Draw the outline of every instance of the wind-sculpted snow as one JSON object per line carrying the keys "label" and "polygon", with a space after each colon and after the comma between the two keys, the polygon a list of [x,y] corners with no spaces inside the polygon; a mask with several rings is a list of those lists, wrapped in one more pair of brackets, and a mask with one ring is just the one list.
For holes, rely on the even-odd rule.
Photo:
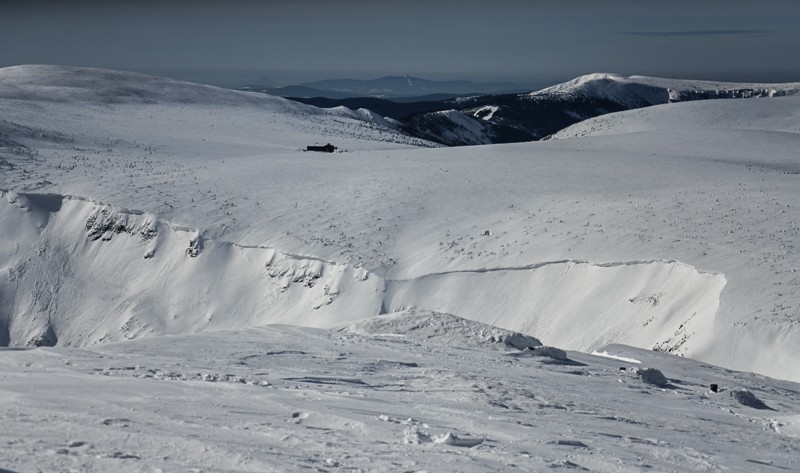
{"label": "wind-sculpted snow", "polygon": [[[69,100],[52,101],[36,81],[71,84],[68,70],[40,78],[5,80],[0,86],[9,98],[0,98],[0,187],[22,194],[81,195],[92,200],[78,213],[75,198],[63,199],[63,211],[26,211],[27,222],[14,218],[1,230],[3,255],[27,254],[40,263],[41,276],[31,269],[23,284],[0,278],[4,296],[24,287],[27,299],[15,299],[14,305],[35,303],[31,312],[66,319],[97,298],[94,311],[110,333],[118,333],[129,313],[150,313],[156,322],[136,334],[173,333],[225,326],[226,310],[243,315],[229,318],[232,325],[292,319],[256,315],[256,302],[271,301],[262,288],[280,289],[288,279],[301,300],[290,309],[309,325],[322,310],[344,323],[391,310],[381,291],[398,279],[423,288],[430,282],[469,280],[480,294],[508,278],[528,290],[520,281],[561,268],[577,282],[591,273],[605,276],[585,280],[587,286],[628,273],[655,277],[672,266],[689,281],[726,280],[723,290],[699,283],[719,305],[713,317],[707,303],[689,323],[687,342],[677,328],[695,312],[664,318],[671,330],[641,338],[641,347],[675,351],[710,363],[800,380],[796,349],[800,340],[800,280],[797,276],[800,247],[796,97],[706,101],[650,107],[654,114],[641,116],[639,132],[511,145],[436,149],[420,149],[390,130],[331,110],[285,111],[266,102],[261,106],[202,103],[100,103],[102,97],[71,100],[68,86],[57,91]],[[375,296],[347,313],[336,308],[351,302],[347,287],[329,304],[324,284],[313,278],[319,260],[327,274],[346,268],[376,287]],[[15,332],[14,343],[91,342],[89,335],[76,335],[38,315],[35,330]],[[613,296],[625,315],[640,305],[644,314],[662,291],[654,286],[650,291]],[[213,316],[210,323],[190,314],[185,325],[170,321],[185,291],[186,304]],[[164,295],[145,300],[137,285],[151,273],[164,280]],[[332,154],[302,152],[306,145],[330,142],[341,149]],[[282,263],[267,269],[273,251],[293,262],[284,276]],[[420,295],[403,300],[410,306],[436,311]],[[152,78],[124,79],[151,93]],[[550,267],[503,272],[548,262],[562,262]],[[602,267],[614,263],[655,262],[624,268]],[[494,309],[476,315],[491,323],[498,312]],[[0,303],[0,320],[7,320],[11,305]],[[148,223],[155,219],[157,236],[147,239]],[[8,324],[1,323],[0,338],[9,342]],[[234,296],[214,299],[228,284]],[[82,279],[81,297],[68,295]],[[547,344],[556,344],[541,333],[531,333]],[[120,211],[124,208],[142,209],[140,216]],[[81,214],[72,221],[62,218],[68,211]],[[498,308],[514,304],[494,297]],[[268,304],[277,313],[290,305]],[[51,301],[79,301],[56,307]],[[34,242],[45,242],[38,257]],[[78,87],[76,98],[92,90]],[[649,119],[665,125],[647,127]],[[156,281],[144,284],[156,292]],[[506,112],[501,106],[491,120]],[[37,92],[26,100],[23,91]]]}
{"label": "wind-sculpted snow", "polygon": [[370,279],[363,269],[288,255],[271,248],[242,247],[229,242],[203,239],[203,232],[171,225],[147,213],[130,211],[71,197],[3,193],[0,208],[2,241],[7,242],[0,258],[0,269],[4,282],[0,289],[4,302],[0,341],[11,346],[54,345],[81,346],[145,336],[280,323],[323,327],[337,325],[380,310],[383,285],[379,278]]}
{"label": "wind-sculpted snow", "polygon": [[[48,345],[78,346],[149,336],[282,323],[329,328],[388,312],[410,309],[434,310],[534,336],[568,349],[593,350],[611,342],[621,342],[676,354],[703,348],[714,339],[709,337],[725,280],[722,275],[699,272],[687,265],[666,261],[641,261],[600,264],[564,260],[511,268],[492,268],[429,274],[408,280],[387,280],[365,269],[312,257],[288,254],[270,247],[246,247],[235,243],[204,238],[203,232],[170,224],[148,213],[121,209],[69,196],[4,193],[0,209],[6,241],[18,241],[17,229],[26,229],[25,245],[6,250],[0,265],[8,274],[9,284],[3,291],[3,299],[11,302],[3,319],[4,344],[15,346]],[[533,339],[511,343],[520,347],[541,344]],[[482,338],[504,340],[508,335],[499,332]],[[453,326],[430,330],[452,332]]]}
{"label": "wind-sculpted snow", "polygon": [[798,471],[800,464],[800,385],[748,373],[734,372],[688,359],[617,345],[605,348],[611,358],[540,347],[522,351],[495,343],[469,343],[491,328],[446,317],[442,325],[463,329],[431,337],[422,313],[385,322],[386,335],[280,326],[151,338],[84,348],[0,349],[0,397],[4,405],[0,433],[0,468],[11,471],[112,471],[122,473],[148,471],[288,472],[327,471],[456,471],[470,473],[491,471],[702,472]]}
{"label": "wind-sculpted snow", "polygon": [[484,323],[537,336],[547,343],[588,352],[614,341],[680,355],[714,341],[707,338],[719,305],[719,297],[727,281],[723,275],[699,272],[695,268],[677,262],[651,261],[598,264],[569,260],[535,264],[522,267],[456,271],[430,275],[409,280],[387,281],[386,308],[390,311],[419,307],[451,313]]}
{"label": "wind-sculpted snow", "polygon": [[467,347],[478,347],[494,345],[522,350],[526,348],[541,346],[541,342],[535,337],[458,317],[451,314],[426,310],[411,309],[392,313],[366,319],[344,329],[345,332],[380,337],[399,337],[452,346]]}
{"label": "wind-sculpted snow", "polygon": [[[544,471],[564,469],[599,471],[798,471],[800,416],[797,384],[763,376],[799,379],[800,308],[800,195],[796,192],[800,141],[791,98],[776,98],[749,108],[722,100],[680,116],[691,126],[517,145],[423,150],[403,136],[344,110],[284,109],[267,97],[257,105],[226,102],[223,91],[171,83],[196,101],[175,102],[159,95],[154,78],[108,75],[102,71],[22,70],[41,77],[0,79],[0,189],[0,243],[0,347],[0,470],[85,471]],[[307,144],[331,142],[341,150],[333,154],[302,152]],[[124,90],[105,95],[116,79],[136,87],[136,97]],[[690,359],[761,372],[743,374]],[[659,106],[669,124],[680,107]],[[603,344],[622,340],[642,348]]]}

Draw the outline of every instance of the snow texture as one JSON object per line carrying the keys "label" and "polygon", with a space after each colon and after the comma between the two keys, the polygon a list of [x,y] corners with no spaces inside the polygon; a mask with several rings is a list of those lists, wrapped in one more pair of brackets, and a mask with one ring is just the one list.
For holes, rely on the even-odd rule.
{"label": "snow texture", "polygon": [[653,385],[663,388],[669,386],[669,380],[665,377],[663,373],[657,369],[653,368],[641,368],[636,370],[636,374],[644,383]]}
{"label": "snow texture", "polygon": [[531,97],[552,94],[577,94],[599,99],[604,99],[630,107],[639,107],[643,106],[702,99],[773,97],[800,94],[800,83],[763,84],[670,79],[641,76],[626,77],[618,74],[593,73],[531,93]]}
{"label": "snow texture", "polygon": [[[798,471],[799,385],[767,376],[799,381],[800,308],[798,158],[797,97],[669,104],[588,121],[572,137],[544,142],[445,149],[406,136],[366,112],[323,110],[271,97],[119,72],[47,66],[0,68],[0,347],[0,468],[12,471],[293,471],[349,469],[355,471],[543,471],[566,468],[600,471]],[[330,142],[340,149],[336,154],[304,153],[305,145]],[[481,131],[482,119],[463,115],[469,133]]]}
{"label": "snow texture", "polygon": [[[0,350],[0,397],[4,406],[0,434],[0,466],[9,471],[268,471],[543,471],[571,468],[595,471],[797,471],[800,457],[796,435],[800,410],[799,385],[727,370],[678,357],[620,346],[605,347],[611,355],[640,359],[668,375],[675,385],[664,389],[645,385],[633,374],[618,370],[619,361],[569,351],[568,356],[581,365],[548,364],[545,357],[509,357],[488,345],[464,348],[458,340],[383,337],[287,326],[272,326],[245,330],[147,338],[80,349],[66,347]],[[725,393],[709,393],[709,380],[728,390],[747,389],[761,398],[776,411],[746,407]]]}

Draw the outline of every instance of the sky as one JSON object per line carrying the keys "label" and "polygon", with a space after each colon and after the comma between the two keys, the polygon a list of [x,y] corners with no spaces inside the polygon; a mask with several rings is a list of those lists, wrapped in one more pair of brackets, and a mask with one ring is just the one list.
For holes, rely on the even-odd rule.
{"label": "sky", "polygon": [[228,86],[249,84],[284,85],[329,78],[367,78],[405,74],[433,79],[457,79],[549,84],[596,71],[683,78],[772,82],[800,81],[800,1],[794,0],[539,0],[426,0],[385,1],[375,0],[216,1],[86,0],[0,0],[0,66],[27,64],[55,64],[109,68],[149,73]]}

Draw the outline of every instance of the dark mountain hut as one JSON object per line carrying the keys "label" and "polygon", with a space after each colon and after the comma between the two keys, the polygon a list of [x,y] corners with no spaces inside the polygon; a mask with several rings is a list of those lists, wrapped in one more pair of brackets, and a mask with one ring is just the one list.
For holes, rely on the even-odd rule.
{"label": "dark mountain hut", "polygon": [[333,145],[329,143],[323,146],[313,145],[308,145],[306,151],[308,151],[325,152],[332,153],[338,148],[334,146]]}

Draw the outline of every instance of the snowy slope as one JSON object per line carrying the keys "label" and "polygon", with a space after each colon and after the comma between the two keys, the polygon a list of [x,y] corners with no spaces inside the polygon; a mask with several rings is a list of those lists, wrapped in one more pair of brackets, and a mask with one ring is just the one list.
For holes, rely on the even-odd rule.
{"label": "snowy slope", "polygon": [[[704,81],[667,79],[638,76],[625,77],[615,74],[589,74],[539,91],[523,94],[493,95],[456,98],[442,102],[442,108],[452,109],[446,113],[431,111],[408,115],[401,119],[407,132],[416,136],[449,145],[467,145],[532,141],[542,139],[583,120],[615,112],[674,102],[729,98],[777,97],[800,94],[800,83],[770,84],[729,83]],[[466,132],[463,122],[479,121],[475,126],[480,132]]]}
{"label": "snowy slope", "polygon": [[[591,471],[604,472],[797,471],[800,466],[800,385],[745,373],[733,372],[689,360],[617,345],[609,347],[599,356],[541,348],[519,351],[492,340],[491,329],[437,314],[414,312],[391,317],[383,323],[337,332],[282,326],[237,331],[150,338],[86,348],[0,349],[0,400],[4,406],[0,428],[0,467],[7,471],[228,471],[232,472],[339,471]],[[663,386],[651,384],[659,378],[646,369],[658,369],[665,377]],[[712,382],[720,387],[716,394],[708,389]],[[426,324],[433,316],[443,324]]]}
{"label": "snowy slope", "polygon": [[800,97],[778,97],[770,100],[717,101],[668,104],[600,116],[573,125],[551,136],[551,140],[585,136],[593,136],[640,132],[707,130],[715,129],[772,132],[800,133]]}
{"label": "snowy slope", "polygon": [[627,77],[617,74],[594,73],[578,77],[570,81],[530,93],[531,97],[552,94],[579,95],[608,100],[625,105],[631,108],[673,102],[720,98],[739,98],[770,97],[800,94],[800,83],[763,84],[755,83],[738,83],[711,81],[671,79],[642,76],[633,76]]}
{"label": "snowy slope", "polygon": [[633,104],[621,103],[608,99],[577,94],[548,94],[544,95],[508,94],[465,97],[441,101],[439,111],[427,111],[411,114],[400,118],[405,130],[415,136],[452,146],[533,141],[540,139],[581,120],[602,114],[629,109],[633,106],[646,106],[645,102]]}
{"label": "snowy slope", "polygon": [[[434,273],[410,279],[387,279],[366,269],[307,256],[288,254],[266,246],[246,246],[205,237],[196,229],[177,227],[148,214],[58,195],[7,193],[0,209],[1,235],[9,245],[4,251],[8,281],[2,293],[8,303],[0,330],[0,343],[13,346],[54,345],[81,346],[153,335],[189,333],[211,329],[234,329],[278,322],[318,327],[336,327],[344,323],[410,307],[426,307],[543,337],[551,343],[593,351],[612,341],[659,347],[663,351],[681,353],[689,332],[710,330],[726,280],[721,274],[701,273],[692,267],[669,261],[645,261],[600,265],[574,261],[557,261],[523,267]],[[679,336],[664,340],[664,334],[674,332]],[[574,327],[579,323],[586,329],[576,333]],[[647,319],[640,327],[631,322]]]}
{"label": "snowy slope", "polygon": [[7,99],[61,102],[120,103],[160,104],[169,103],[228,105],[266,105],[283,110],[304,110],[294,102],[263,94],[234,92],[226,89],[165,78],[134,73],[102,69],[41,65],[24,65],[0,69],[0,97]]}
{"label": "snowy slope", "polygon": [[[547,142],[438,149],[375,123],[379,119],[364,111],[322,110],[269,97],[110,71],[28,66],[0,70],[0,347],[0,471],[544,471],[564,469],[599,471],[798,471],[800,427],[799,385],[763,376],[800,380],[797,346],[800,342],[800,227],[798,98],[672,104],[610,116]],[[331,141],[342,153],[303,153],[306,144]]]}
{"label": "snowy slope", "polygon": [[[43,114],[67,117],[53,133],[78,144],[89,127],[96,136],[118,136],[122,134],[145,141],[151,137],[164,141],[181,142],[182,153],[189,153],[186,145],[189,140],[194,148],[205,147],[205,134],[228,135],[229,145],[242,149],[294,149],[319,142],[337,141],[341,148],[371,146],[375,141],[416,146],[432,146],[421,140],[405,136],[390,127],[379,117],[374,120],[363,114],[356,115],[347,108],[327,110],[260,93],[243,92],[131,73],[106,70],[57,66],[17,66],[0,69],[0,100],[15,110],[14,115],[32,123]],[[52,130],[22,127],[4,114],[0,127],[0,135],[39,137]]]}
{"label": "snowy slope", "polygon": [[[0,211],[3,221],[0,295],[13,303],[2,305],[0,336],[13,345],[46,344],[88,346],[101,341],[252,326],[276,322],[328,327],[402,309],[430,309],[525,333],[562,348],[591,351],[613,341],[689,356],[724,366],[800,380],[795,348],[800,340],[800,281],[797,276],[798,198],[796,186],[798,134],[755,129],[745,131],[725,125],[513,145],[446,149],[419,149],[401,135],[352,118],[299,105],[301,112],[282,112],[265,105],[106,103],[70,98],[62,100],[0,99],[3,139]],[[690,104],[698,123],[707,123],[727,107],[744,121],[769,123],[770,128],[789,131],[796,121],[782,107],[740,108],[739,100]],[[299,151],[313,141],[329,142],[349,151],[330,155]],[[794,108],[795,97],[754,102]],[[5,82],[5,96],[29,86]],[[137,85],[149,94],[152,78]]]}

